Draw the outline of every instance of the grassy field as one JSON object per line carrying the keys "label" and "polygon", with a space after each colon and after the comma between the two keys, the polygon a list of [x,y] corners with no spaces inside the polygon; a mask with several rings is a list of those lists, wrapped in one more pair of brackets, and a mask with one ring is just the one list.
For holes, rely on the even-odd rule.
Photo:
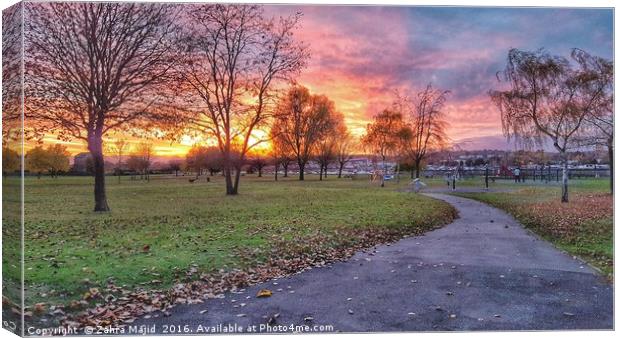
{"label": "grassy field", "polygon": [[[499,181],[489,187],[507,190],[500,192],[456,192],[455,194],[484,202],[509,212],[527,227],[569,253],[580,257],[599,269],[611,279],[613,272],[613,197],[609,192],[609,181],[605,179],[570,180],[569,187],[569,203],[560,203],[561,189],[558,183],[545,184],[531,181],[517,184],[510,181]],[[461,182],[461,186],[474,187],[482,187],[481,179],[472,179]],[[434,183],[430,185],[436,185],[441,183]]]}
{"label": "grassy field", "polygon": [[[239,196],[225,196],[222,177],[212,177],[210,184],[203,180],[190,184],[186,177],[168,177],[154,177],[148,182],[124,177],[120,185],[110,176],[107,183],[110,213],[100,214],[92,212],[92,177],[27,178],[25,185],[25,260],[26,306],[37,303],[56,304],[87,298],[90,289],[104,286],[110,278],[125,289],[144,288],[168,288],[190,271],[198,275],[259,266],[276,253],[289,255],[332,248],[373,245],[367,236],[368,231],[399,236],[419,233],[448,222],[454,217],[453,209],[445,203],[402,191],[408,180],[403,180],[400,185],[390,181],[384,189],[365,180],[339,179],[332,177],[322,182],[312,175],[304,183],[291,178],[274,183],[273,178],[243,177]],[[15,185],[19,181],[9,178],[5,185]],[[12,279],[15,271],[9,269],[4,271]]]}

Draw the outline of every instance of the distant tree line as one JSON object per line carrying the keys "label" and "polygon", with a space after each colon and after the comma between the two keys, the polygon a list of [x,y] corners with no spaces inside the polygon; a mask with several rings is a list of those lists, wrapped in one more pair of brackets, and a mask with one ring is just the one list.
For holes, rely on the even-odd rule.
{"label": "distant tree line", "polygon": [[[44,132],[52,132],[63,140],[77,139],[85,143],[92,160],[94,180],[94,211],[108,211],[104,165],[105,139],[116,132],[140,137],[177,139],[182,135],[191,135],[212,142],[211,157],[217,159],[217,165],[185,160],[197,173],[217,167],[225,177],[225,193],[230,196],[238,193],[242,166],[251,161],[261,176],[267,157],[287,175],[291,162],[299,167],[299,179],[304,181],[306,164],[311,160],[319,162],[321,179],[325,178],[329,164],[339,163],[339,177],[355,145],[341,114],[330,99],[296,84],[296,78],[307,63],[310,53],[306,45],[296,39],[294,32],[301,22],[301,12],[277,18],[267,16],[260,5],[128,3],[97,3],[29,2],[23,4],[27,17],[24,29],[25,96],[24,115],[32,124],[27,137],[41,138]],[[503,78],[512,89],[491,92],[491,97],[501,110],[505,134],[530,142],[550,137],[560,153],[565,153],[573,143],[605,145],[613,157],[612,88],[613,63],[575,49],[569,60],[540,51],[530,53],[511,49]],[[428,154],[447,143],[443,108],[449,92],[428,86],[415,92],[397,95],[394,104],[376,115],[360,144],[383,162],[388,157],[411,163],[417,177]],[[126,163],[148,181],[153,152],[152,146],[143,144],[130,155]],[[266,156],[256,156],[260,144],[271,142],[273,151]],[[119,171],[125,149],[116,147],[114,152]],[[3,37],[8,52],[19,49],[15,43]],[[3,69],[18,70],[16,64],[3,64]],[[7,32],[22,29],[7,26]],[[197,159],[204,149],[195,149]],[[7,106],[6,112],[19,111]]]}
{"label": "distant tree line", "polygon": [[[38,145],[27,151],[24,157],[25,166],[23,170],[36,174],[39,179],[44,174],[48,174],[53,178],[57,178],[59,174],[70,171],[70,155],[66,147],[60,144],[54,144],[46,146]],[[15,151],[5,146],[2,150],[3,154],[3,175],[7,175],[13,173],[21,168],[21,156]]]}

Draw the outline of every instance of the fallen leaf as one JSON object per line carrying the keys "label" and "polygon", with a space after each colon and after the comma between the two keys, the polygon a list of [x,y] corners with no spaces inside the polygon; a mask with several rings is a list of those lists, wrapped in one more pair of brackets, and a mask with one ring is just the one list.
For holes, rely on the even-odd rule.
{"label": "fallen leaf", "polygon": [[40,314],[44,312],[46,308],[46,304],[44,303],[36,303],[34,306],[34,312],[38,314]]}
{"label": "fallen leaf", "polygon": [[261,289],[257,294],[256,298],[263,298],[272,296],[272,291],[271,291],[267,289]]}

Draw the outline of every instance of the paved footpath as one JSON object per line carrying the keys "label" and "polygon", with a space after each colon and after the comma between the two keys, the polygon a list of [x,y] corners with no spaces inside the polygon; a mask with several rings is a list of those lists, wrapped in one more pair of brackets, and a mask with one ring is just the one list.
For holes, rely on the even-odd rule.
{"label": "paved footpath", "polygon": [[[510,216],[499,210],[469,199],[439,194],[427,194],[452,204],[458,211],[460,218],[444,227],[421,236],[407,238],[395,243],[357,254],[348,260],[251,287],[240,293],[227,293],[224,298],[207,300],[204,304],[176,306],[170,316],[137,320],[134,324],[155,325],[158,333],[164,333],[164,325],[186,325],[195,335],[197,326],[236,325],[244,329],[253,324],[259,329],[269,321],[276,325],[307,325],[312,329],[317,325],[332,325],[337,332],[488,330],[613,329],[613,286],[591,268],[531,234]],[[264,288],[273,290],[273,297],[255,298],[257,291]]]}

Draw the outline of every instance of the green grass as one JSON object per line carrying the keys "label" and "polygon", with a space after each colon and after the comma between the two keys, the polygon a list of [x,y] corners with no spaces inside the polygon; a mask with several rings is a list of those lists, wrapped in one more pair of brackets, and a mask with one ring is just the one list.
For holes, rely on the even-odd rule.
{"label": "green grass", "polygon": [[3,184],[7,182],[3,177],[2,215],[3,219],[2,234],[2,246],[3,290],[3,296],[6,297],[16,304],[21,304],[22,291],[21,278],[21,228],[19,222],[21,216],[20,201],[20,196],[21,188],[19,184]]}
{"label": "green grass", "polygon": [[471,198],[484,202],[509,212],[528,228],[535,232],[561,249],[580,257],[599,269],[610,278],[613,274],[613,197],[608,193],[609,181],[605,179],[585,179],[581,180],[571,180],[569,184],[569,204],[560,204],[561,188],[556,182],[548,185],[533,182],[523,185],[512,182],[505,182],[494,185],[492,187],[500,186],[514,190],[502,192],[456,192],[455,195]]}
{"label": "green grass", "polygon": [[[189,183],[186,177],[153,177],[150,182],[125,178],[120,185],[110,176],[107,181],[108,201],[112,211],[104,214],[93,212],[92,181],[91,177],[27,178],[25,184],[25,261],[26,305],[42,302],[50,304],[64,303],[81,298],[88,288],[102,286],[108,278],[113,278],[117,285],[127,288],[164,288],[173,284],[177,278],[193,265],[202,273],[258,266],[267,259],[275,243],[303,244],[306,238],[320,234],[327,239],[322,245],[354,245],[357,239],[338,240],[338,234],[351,230],[397,231],[401,233],[417,233],[448,222],[453,217],[453,209],[447,204],[422,196],[400,191],[408,183],[405,179],[399,184],[390,181],[384,189],[363,180],[338,179],[331,177],[321,182],[313,175],[307,181],[301,182],[291,178],[274,183],[273,178],[242,177],[239,196],[225,196],[222,177],[213,177],[211,182]],[[252,252],[252,260],[242,258],[241,253]],[[5,270],[9,278],[18,278],[13,270]],[[6,185],[18,185],[17,179],[9,178]]]}

